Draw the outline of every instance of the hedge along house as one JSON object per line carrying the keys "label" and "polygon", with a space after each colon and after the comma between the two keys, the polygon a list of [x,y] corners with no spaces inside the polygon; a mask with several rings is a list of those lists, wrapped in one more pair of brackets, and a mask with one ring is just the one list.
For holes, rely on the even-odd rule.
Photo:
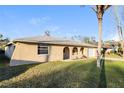
{"label": "hedge along house", "polygon": [[[50,36],[45,35],[43,36],[29,37],[25,38],[17,39],[13,41],[14,45],[14,46],[10,44],[8,46],[6,49],[6,54],[8,54],[10,58],[11,56],[10,66],[22,65],[23,64],[28,64],[41,62],[56,61],[69,60],[80,59],[86,57],[95,57],[96,55],[96,50],[97,46],[89,44],[81,43],[70,40],[59,38],[57,38]],[[12,53],[11,53],[7,51],[11,51],[9,49],[13,50]]]}

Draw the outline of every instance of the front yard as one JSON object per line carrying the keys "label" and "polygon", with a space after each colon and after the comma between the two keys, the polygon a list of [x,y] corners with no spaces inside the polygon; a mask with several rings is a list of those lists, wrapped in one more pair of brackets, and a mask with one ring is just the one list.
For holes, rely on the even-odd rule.
{"label": "front yard", "polygon": [[123,88],[124,88],[124,62],[120,61],[122,62],[116,61],[112,62],[114,61],[106,61],[105,68],[106,77],[107,87]]}
{"label": "front yard", "polygon": [[[99,87],[101,80],[102,82],[102,84],[106,84],[106,87],[124,87],[124,63],[122,62],[105,61],[105,72],[103,76],[99,76],[101,75],[99,70],[96,66],[96,60],[92,59],[87,60],[72,62],[51,62],[40,64],[27,65],[12,67],[5,67],[0,69],[0,87],[37,87],[44,88],[42,87],[48,88],[46,87],[53,88],[51,87],[55,88],[59,87],[63,88],[64,87],[68,88],[69,87],[82,88],[86,87],[87,89],[88,87],[90,88],[94,87],[95,88]],[[104,79],[100,79],[104,76],[106,77]]]}
{"label": "front yard", "polygon": [[99,78],[99,71],[97,67],[96,69],[96,64],[95,60],[87,60],[87,61],[69,62],[52,62],[40,64],[34,65],[27,65],[14,67],[10,67],[2,70],[8,70],[4,72],[3,71],[0,75],[1,78],[0,87],[56,87],[54,88],[59,87],[96,87],[98,86]]}
{"label": "front yard", "polygon": [[110,54],[105,54],[106,57],[111,58],[124,58],[124,57],[121,57],[121,56],[117,54],[112,53]]}

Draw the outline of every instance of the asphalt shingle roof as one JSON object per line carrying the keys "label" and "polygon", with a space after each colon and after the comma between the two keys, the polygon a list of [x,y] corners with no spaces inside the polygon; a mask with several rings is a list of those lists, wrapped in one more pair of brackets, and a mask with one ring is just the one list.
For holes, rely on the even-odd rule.
{"label": "asphalt shingle roof", "polygon": [[89,44],[78,42],[72,40],[60,38],[55,37],[51,36],[47,36],[43,35],[45,36],[39,36],[29,37],[16,39],[12,42],[19,42],[32,43],[37,43],[50,44],[61,45],[74,46],[81,46],[92,47],[96,48],[98,46],[90,44]]}

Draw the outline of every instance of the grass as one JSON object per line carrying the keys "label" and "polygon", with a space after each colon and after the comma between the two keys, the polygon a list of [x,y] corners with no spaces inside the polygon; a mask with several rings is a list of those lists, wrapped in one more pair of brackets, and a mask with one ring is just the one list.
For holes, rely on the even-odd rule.
{"label": "grass", "polygon": [[[8,72],[4,72],[0,77],[1,77],[0,87],[43,87],[41,88],[45,87],[54,88],[60,87],[62,88],[67,87],[65,88],[69,87],[69,88],[73,87],[77,88],[82,87],[98,87],[99,77],[99,71],[97,67],[96,69],[96,61],[92,59],[86,61],[68,62],[52,62],[40,64],[34,65],[26,65],[22,66],[12,67],[6,68],[9,69]],[[6,76],[6,81],[5,79]]]}
{"label": "grass", "polygon": [[83,87],[90,88],[104,87],[115,88],[123,88],[124,86],[124,62],[110,61],[109,60],[105,61],[104,69],[101,72],[103,73],[100,73],[99,69],[96,66],[96,61],[93,59],[88,59],[90,60],[71,62],[50,62],[41,64],[25,65],[12,67],[8,67],[0,68],[0,87],[10,87],[8,88],[15,87],[20,87],[18,88],[27,87],[31,87],[36,88],[34,87],[45,88],[85,88]]}
{"label": "grass", "polygon": [[105,68],[106,78],[107,82],[106,80],[107,84],[107,87],[114,88],[124,88],[124,62],[118,62],[120,61],[116,62],[118,61],[111,62],[113,61],[106,61]]}
{"label": "grass", "polygon": [[106,57],[113,58],[124,58],[116,54],[112,53],[110,54],[105,54]]}

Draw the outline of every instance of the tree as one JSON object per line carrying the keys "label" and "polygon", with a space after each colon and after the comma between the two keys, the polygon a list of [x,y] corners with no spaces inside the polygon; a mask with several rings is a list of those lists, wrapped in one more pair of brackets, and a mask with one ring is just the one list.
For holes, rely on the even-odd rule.
{"label": "tree", "polygon": [[83,37],[83,42],[88,43],[90,42],[90,38],[88,37]]}
{"label": "tree", "polygon": [[0,40],[4,39],[3,38],[3,35],[1,33],[0,35]]}
{"label": "tree", "polygon": [[97,67],[100,67],[100,59],[101,55],[102,41],[102,23],[103,15],[105,12],[111,5],[96,5],[96,7],[94,8],[92,8],[95,12],[97,16],[98,22],[98,55],[99,53],[97,63]]}
{"label": "tree", "polygon": [[5,45],[10,41],[9,38],[4,38],[2,34],[0,34],[0,48],[4,48]]}
{"label": "tree", "polygon": [[80,35],[75,35],[70,38],[73,40],[83,42],[85,43],[96,44],[95,36],[94,38],[93,36],[91,37],[86,36],[84,37]]}
{"label": "tree", "polygon": [[117,51],[118,55],[122,56],[123,52],[123,50],[120,43],[118,43],[118,50]]}
{"label": "tree", "polygon": [[123,57],[124,55],[124,45],[123,38],[124,40],[123,36],[122,25],[121,20],[119,14],[119,12],[117,11],[119,11],[117,6],[114,6],[114,15],[117,27],[118,34],[121,45],[122,51],[123,49]]}
{"label": "tree", "polygon": [[93,44],[95,44],[96,46],[97,41],[96,43],[96,38],[92,36],[90,39],[90,43]]}

